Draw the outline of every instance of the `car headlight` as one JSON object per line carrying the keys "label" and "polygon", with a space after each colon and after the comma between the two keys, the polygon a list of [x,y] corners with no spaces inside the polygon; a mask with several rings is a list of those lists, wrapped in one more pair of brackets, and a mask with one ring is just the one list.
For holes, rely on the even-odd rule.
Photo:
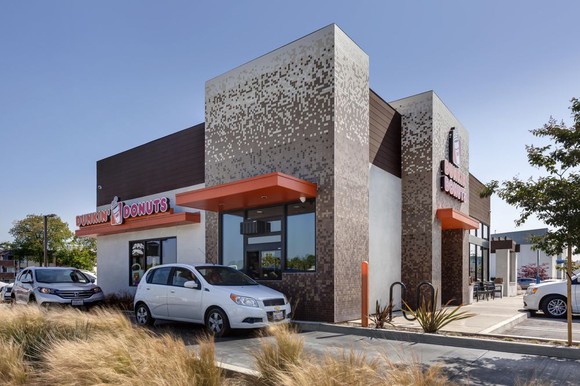
{"label": "car headlight", "polygon": [[253,298],[244,296],[237,295],[232,293],[231,295],[230,293],[230,297],[236,304],[244,306],[253,307],[259,307],[257,300]]}
{"label": "car headlight", "polygon": [[47,294],[56,294],[56,290],[51,288],[41,287],[39,287],[38,290],[40,293]]}
{"label": "car headlight", "polygon": [[528,295],[534,294],[536,293],[538,288],[536,287],[528,287],[527,292]]}
{"label": "car headlight", "polygon": [[93,293],[98,293],[102,292],[102,291],[100,287],[96,287],[92,289]]}

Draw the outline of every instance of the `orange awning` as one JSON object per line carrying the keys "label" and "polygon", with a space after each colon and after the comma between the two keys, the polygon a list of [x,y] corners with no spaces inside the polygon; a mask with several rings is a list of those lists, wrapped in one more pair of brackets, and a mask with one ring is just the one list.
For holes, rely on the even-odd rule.
{"label": "orange awning", "polygon": [[454,229],[463,229],[467,230],[472,229],[479,229],[479,222],[468,215],[465,214],[452,208],[442,208],[437,210],[437,218],[441,221],[441,225],[443,230]]}
{"label": "orange awning", "polygon": [[75,232],[76,236],[83,237],[92,237],[116,234],[128,232],[136,231],[191,224],[200,223],[200,212],[193,213],[189,212],[172,213],[172,212],[163,213],[150,216],[126,219],[123,224],[114,226],[109,223],[100,224],[82,227]]}
{"label": "orange awning", "polygon": [[176,205],[217,212],[246,208],[264,206],[296,201],[303,197],[307,199],[317,197],[317,184],[277,172],[272,173],[196,190],[176,194]]}

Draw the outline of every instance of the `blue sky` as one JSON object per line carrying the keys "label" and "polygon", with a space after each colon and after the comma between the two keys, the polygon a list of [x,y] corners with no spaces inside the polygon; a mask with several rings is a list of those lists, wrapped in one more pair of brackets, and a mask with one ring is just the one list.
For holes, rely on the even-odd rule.
{"label": "blue sky", "polygon": [[[524,178],[537,172],[528,166],[523,145],[538,142],[529,132],[553,116],[570,124],[569,99],[580,96],[580,51],[577,44],[577,18],[580,13],[580,3],[576,1],[356,1],[220,1],[204,2],[182,1],[0,1],[0,142],[2,146],[0,173],[0,242],[10,240],[8,232],[13,222],[30,214],[56,213],[74,229],[75,215],[94,211],[96,203],[96,161],[204,121],[204,87],[205,81],[333,22],[338,24],[370,57],[371,87],[388,101],[433,89],[470,132],[470,171],[483,181],[508,179],[517,174]],[[491,231],[512,231],[518,211],[493,199]],[[522,229],[543,226],[536,221],[529,221]]]}

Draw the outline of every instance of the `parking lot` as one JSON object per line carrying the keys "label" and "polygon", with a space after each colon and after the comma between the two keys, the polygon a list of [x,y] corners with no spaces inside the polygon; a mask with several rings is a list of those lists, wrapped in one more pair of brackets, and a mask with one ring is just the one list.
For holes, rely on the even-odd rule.
{"label": "parking lot", "polygon": [[[567,340],[567,319],[554,319],[546,317],[541,313],[539,313],[535,316],[524,320],[512,327],[502,332],[503,335],[530,337],[548,339]],[[572,332],[573,340],[580,342],[580,315],[575,315],[573,318]]]}

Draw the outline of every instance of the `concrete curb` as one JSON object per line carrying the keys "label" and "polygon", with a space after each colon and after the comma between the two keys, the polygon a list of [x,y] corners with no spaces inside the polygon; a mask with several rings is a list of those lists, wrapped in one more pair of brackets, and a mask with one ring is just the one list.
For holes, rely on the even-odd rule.
{"label": "concrete curb", "polygon": [[563,347],[551,345],[522,343],[518,342],[509,342],[500,340],[482,339],[469,337],[453,336],[394,330],[374,329],[314,322],[293,321],[301,330],[312,331],[317,331],[353,335],[399,341],[467,348],[521,354],[563,358],[576,360],[580,358],[580,349],[572,347]]}
{"label": "concrete curb", "polygon": [[495,334],[499,334],[513,327],[527,319],[529,317],[529,313],[525,312],[526,313],[521,313],[510,318],[486,329],[481,331],[479,334],[488,334],[492,333]]}

